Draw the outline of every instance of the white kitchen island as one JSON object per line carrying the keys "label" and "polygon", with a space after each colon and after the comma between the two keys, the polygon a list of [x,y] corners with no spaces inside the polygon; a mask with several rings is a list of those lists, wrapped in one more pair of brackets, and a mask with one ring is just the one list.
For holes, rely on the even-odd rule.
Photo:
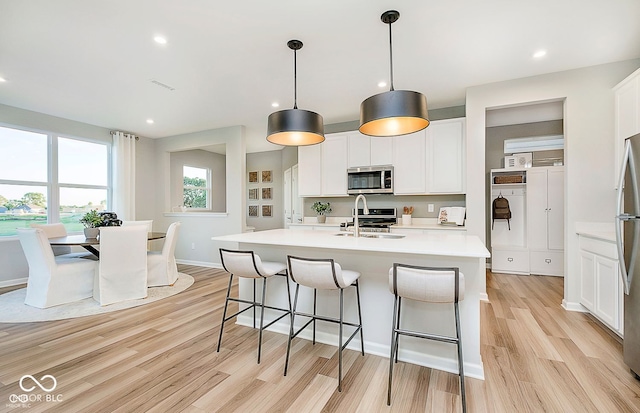
{"label": "white kitchen island", "polygon": [[[402,238],[394,239],[336,236],[335,232],[278,229],[273,230],[222,236],[212,238],[220,247],[255,251],[263,260],[286,262],[287,255],[318,258],[332,258],[344,268],[359,271],[361,275],[360,282],[365,352],[385,357],[389,357],[393,304],[393,296],[388,287],[388,272],[394,262],[418,265],[458,267],[465,277],[465,295],[460,304],[465,372],[466,376],[483,379],[484,375],[480,351],[480,295],[485,292],[485,259],[491,255],[478,237],[459,233],[407,234]],[[402,328],[422,330],[455,336],[453,306],[449,304],[432,304],[403,300],[402,315]],[[454,345],[402,336],[400,343],[399,360],[457,373],[456,349]],[[338,295],[334,292],[318,291],[318,314],[338,315]],[[274,279],[268,285],[267,304],[286,307],[286,291],[282,287],[285,283]],[[337,326],[318,322],[317,341],[337,346]],[[351,288],[345,290],[345,320],[357,320],[355,290]],[[312,292],[301,286],[298,310],[312,312]],[[253,294],[251,281],[240,279],[240,296],[250,299]],[[288,334],[288,321],[286,318],[272,326],[271,330]],[[252,326],[251,312],[240,315],[237,323]],[[348,347],[357,350],[360,345],[357,335]],[[298,337],[311,338],[309,328]],[[296,320],[296,327],[305,321],[301,317]],[[266,313],[266,320],[273,315]]]}

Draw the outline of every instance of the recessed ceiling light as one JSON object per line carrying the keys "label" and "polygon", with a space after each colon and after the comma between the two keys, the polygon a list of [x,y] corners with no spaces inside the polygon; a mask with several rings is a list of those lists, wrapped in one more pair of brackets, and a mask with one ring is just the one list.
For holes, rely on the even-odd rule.
{"label": "recessed ceiling light", "polygon": [[6,79],[5,79],[1,77],[0,78],[0,82],[6,82]]}
{"label": "recessed ceiling light", "polygon": [[533,55],[534,58],[540,58],[546,55],[547,51],[545,50],[538,50],[540,51],[536,51]]}
{"label": "recessed ceiling light", "polygon": [[279,103],[278,102],[274,102],[270,105],[275,108],[275,107],[279,107]]}
{"label": "recessed ceiling light", "polygon": [[165,37],[161,36],[155,36],[154,39],[155,42],[161,44],[165,44],[167,43],[167,39]]}
{"label": "recessed ceiling light", "polygon": [[152,119],[148,119],[145,121],[149,124],[153,124],[154,122],[154,120]]}
{"label": "recessed ceiling light", "polygon": [[382,88],[387,86],[387,83],[384,81],[382,81],[378,83],[378,87]]}

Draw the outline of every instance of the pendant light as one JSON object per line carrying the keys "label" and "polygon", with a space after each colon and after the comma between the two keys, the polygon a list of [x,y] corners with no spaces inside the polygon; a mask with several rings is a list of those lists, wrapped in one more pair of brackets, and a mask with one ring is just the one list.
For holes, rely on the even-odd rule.
{"label": "pendant light", "polygon": [[294,105],[293,109],[284,110],[272,113],[268,118],[268,123],[267,140],[272,143],[285,146],[298,146],[311,145],[323,142],[325,140],[324,133],[323,119],[321,115],[312,111],[302,110],[297,108],[297,75],[296,52],[302,48],[303,44],[300,40],[290,40],[287,44],[290,49],[294,51]]}
{"label": "pendant light", "polygon": [[360,124],[359,131],[365,135],[382,137],[404,135],[419,131],[426,128],[429,124],[426,96],[418,92],[402,90],[394,90],[393,81],[393,64],[391,26],[399,17],[399,11],[391,10],[380,15],[382,22],[389,25],[390,63],[390,91],[371,96],[361,103],[360,114]]}

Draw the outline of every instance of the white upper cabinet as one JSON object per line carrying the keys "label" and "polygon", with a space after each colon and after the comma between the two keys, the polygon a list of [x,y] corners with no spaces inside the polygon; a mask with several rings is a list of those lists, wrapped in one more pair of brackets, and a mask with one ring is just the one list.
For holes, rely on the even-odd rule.
{"label": "white upper cabinet", "polygon": [[640,68],[625,79],[614,88],[615,96],[615,145],[615,179],[614,186],[617,188],[624,148],[624,140],[629,137],[634,135],[640,133]]}
{"label": "white upper cabinet", "polygon": [[394,194],[399,195],[426,194],[426,132],[423,130],[412,134],[395,137],[393,139],[393,155],[394,177]]}
{"label": "white upper cabinet", "polygon": [[298,147],[298,188],[299,196],[303,197],[308,196],[322,196],[322,144],[316,144],[318,145],[302,146]]}
{"label": "white upper cabinet", "polygon": [[464,181],[465,171],[464,146],[465,124],[464,118],[435,121],[426,129],[427,133],[427,193],[464,193]]}
{"label": "white upper cabinet", "polygon": [[347,196],[347,187],[348,149],[348,136],[342,134],[325,136],[325,141],[321,144],[322,150],[322,181],[321,183],[323,196]]}
{"label": "white upper cabinet", "polygon": [[465,118],[433,121],[427,129],[408,135],[393,137],[370,137],[362,134],[358,131],[344,132],[327,135],[325,141],[317,145],[298,147],[299,183],[299,196],[304,197],[335,196],[347,196],[347,168],[354,167],[388,165],[394,165],[394,193],[398,195],[415,195],[465,193],[464,179],[465,175]]}
{"label": "white upper cabinet", "polygon": [[392,154],[393,150],[393,142],[395,138],[391,137],[370,137],[370,165],[374,166],[379,165],[388,165],[392,164],[393,160]]}
{"label": "white upper cabinet", "polygon": [[370,137],[362,134],[356,131],[348,135],[348,167],[354,167],[371,166],[371,160],[370,153],[371,151],[371,142]]}

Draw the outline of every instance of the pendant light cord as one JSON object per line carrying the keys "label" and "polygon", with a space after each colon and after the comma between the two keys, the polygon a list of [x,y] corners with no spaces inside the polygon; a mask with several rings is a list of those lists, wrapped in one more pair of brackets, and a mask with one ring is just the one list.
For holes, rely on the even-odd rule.
{"label": "pendant light cord", "polygon": [[296,60],[297,52],[294,48],[294,108],[292,109],[298,109],[297,106],[297,58]]}
{"label": "pendant light cord", "polygon": [[390,91],[394,91],[393,76],[393,64],[392,43],[392,29],[391,27],[392,23],[391,20],[388,24],[389,26],[389,30],[390,60]]}

